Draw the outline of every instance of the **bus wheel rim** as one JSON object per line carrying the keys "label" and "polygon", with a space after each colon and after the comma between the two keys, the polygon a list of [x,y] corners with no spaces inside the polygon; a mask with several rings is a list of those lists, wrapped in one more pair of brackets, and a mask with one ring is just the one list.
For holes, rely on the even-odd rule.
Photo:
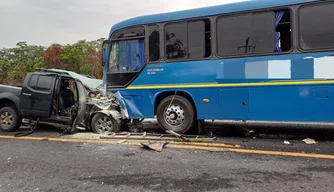
{"label": "bus wheel rim", "polygon": [[166,108],[165,113],[165,120],[169,125],[174,126],[180,126],[185,120],[185,114],[184,110],[181,106],[177,105],[174,104],[169,107]]}

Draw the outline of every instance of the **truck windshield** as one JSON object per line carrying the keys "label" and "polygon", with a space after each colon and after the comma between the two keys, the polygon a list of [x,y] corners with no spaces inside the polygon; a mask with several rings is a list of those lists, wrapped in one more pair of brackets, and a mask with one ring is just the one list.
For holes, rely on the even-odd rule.
{"label": "truck windshield", "polygon": [[144,55],[145,51],[144,44],[144,39],[137,39],[133,40],[126,40],[114,42],[111,44],[112,48],[110,52],[109,65],[109,69],[108,71],[112,73],[133,72],[137,72],[141,69],[144,64]]}

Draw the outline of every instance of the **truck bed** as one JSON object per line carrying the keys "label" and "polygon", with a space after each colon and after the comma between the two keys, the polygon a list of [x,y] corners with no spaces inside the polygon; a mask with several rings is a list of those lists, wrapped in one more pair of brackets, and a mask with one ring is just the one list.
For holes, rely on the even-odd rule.
{"label": "truck bed", "polygon": [[11,93],[17,96],[18,97],[20,97],[21,91],[21,89],[23,88],[19,87],[4,85],[0,84],[0,94],[7,93]]}

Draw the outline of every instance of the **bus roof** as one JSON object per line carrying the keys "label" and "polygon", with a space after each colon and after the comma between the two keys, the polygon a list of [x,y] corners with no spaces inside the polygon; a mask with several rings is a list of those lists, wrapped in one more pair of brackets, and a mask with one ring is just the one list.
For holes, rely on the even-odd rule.
{"label": "bus roof", "polygon": [[245,1],[213,6],[193,9],[164,13],[156,14],[141,16],[125,20],[113,25],[110,31],[109,37],[111,37],[111,34],[117,30],[133,26],[146,24],[163,22],[190,18],[207,16],[242,11],[258,9],[271,7],[275,7],[303,3],[318,1],[320,0],[243,0]]}

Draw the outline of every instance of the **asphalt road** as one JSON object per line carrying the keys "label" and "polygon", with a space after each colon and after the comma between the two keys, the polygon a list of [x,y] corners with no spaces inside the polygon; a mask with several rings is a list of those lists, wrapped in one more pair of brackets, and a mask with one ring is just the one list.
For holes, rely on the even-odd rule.
{"label": "asphalt road", "polygon": [[[99,140],[89,141],[99,136],[89,133],[81,133],[74,135],[61,135],[61,129],[53,127],[42,127],[27,138],[12,138],[13,133],[0,133],[0,143],[1,149],[0,162],[0,192],[39,191],[159,191],[178,191],[182,192],[203,191],[304,191],[334,191],[334,152],[333,131],[294,129],[289,129],[280,133],[263,133],[270,130],[266,127],[257,131],[258,126],[247,127],[246,131],[255,130],[255,132],[245,134],[245,129],[242,134],[234,125],[229,125],[218,131],[211,132],[210,127],[206,135],[214,135],[218,137],[216,142],[222,144],[231,144],[241,146],[229,151],[212,152],[195,148],[185,149],[168,145],[161,153],[150,150],[145,150],[141,146],[104,144]],[[312,145],[307,145],[301,140],[308,137],[313,138],[319,143]],[[157,131],[155,125],[152,125],[153,131]],[[284,141],[289,141],[289,145],[284,144]],[[79,142],[74,140],[83,139]],[[22,129],[18,131],[29,131]],[[67,139],[66,143],[62,139]]]}
{"label": "asphalt road", "polygon": [[327,192],[334,191],[334,160],[299,157],[290,157],[226,152],[213,152],[188,149],[189,150],[165,148],[161,153],[143,149],[139,146],[112,145],[107,144],[71,143],[44,141],[35,141],[12,139],[0,139],[1,152],[0,163],[0,192],[21,191],[140,191],[178,191],[182,192],[205,191],[311,191],[323,191]]}

